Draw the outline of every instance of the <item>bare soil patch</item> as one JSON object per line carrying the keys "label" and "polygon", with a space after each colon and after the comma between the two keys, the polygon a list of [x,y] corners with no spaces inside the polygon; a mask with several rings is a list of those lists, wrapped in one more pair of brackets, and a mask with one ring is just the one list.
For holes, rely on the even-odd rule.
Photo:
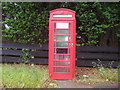
{"label": "bare soil patch", "polygon": [[[85,85],[89,85],[93,87],[99,86],[103,86],[103,85],[107,86],[114,85],[118,85],[118,81],[116,80],[110,80],[106,78],[101,76],[101,72],[106,72],[108,71],[104,69],[102,69],[106,71],[101,71],[97,68],[87,67],[77,67],[76,70],[76,74],[74,79],[73,80],[74,82],[79,84],[80,83],[84,84]],[[111,69],[111,74],[113,70],[115,71],[116,70],[117,72],[117,69]],[[114,78],[118,79],[118,76],[117,76]]]}

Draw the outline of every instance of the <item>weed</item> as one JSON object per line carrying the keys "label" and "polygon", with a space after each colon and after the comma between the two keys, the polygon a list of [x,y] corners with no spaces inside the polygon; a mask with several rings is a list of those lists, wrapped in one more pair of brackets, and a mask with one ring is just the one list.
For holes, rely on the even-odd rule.
{"label": "weed", "polygon": [[112,81],[110,82],[114,81],[118,81],[118,70],[113,68],[112,67],[113,61],[109,63],[109,67],[107,67],[101,63],[100,59],[98,59],[98,63],[93,62],[94,66],[93,67],[97,68],[99,72],[99,75],[98,76],[107,81]]}
{"label": "weed", "polygon": [[55,83],[50,83],[49,86],[54,87],[56,87],[59,86]]}
{"label": "weed", "polygon": [[99,68],[100,73],[99,73],[101,78],[105,79],[107,81],[118,81],[118,71],[114,69],[110,68],[106,68],[102,67],[103,68]]}
{"label": "weed", "polygon": [[31,57],[32,57],[29,52],[30,52],[30,49],[22,49],[22,50],[24,54],[25,55],[19,56],[22,58],[22,62],[25,64],[29,62]]}

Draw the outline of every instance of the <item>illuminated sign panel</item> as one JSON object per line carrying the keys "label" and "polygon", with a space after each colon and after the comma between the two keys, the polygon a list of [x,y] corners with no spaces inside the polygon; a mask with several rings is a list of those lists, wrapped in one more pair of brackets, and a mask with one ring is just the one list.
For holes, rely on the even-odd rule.
{"label": "illuminated sign panel", "polygon": [[63,15],[58,14],[54,14],[53,17],[72,17],[72,15],[68,14],[61,14]]}

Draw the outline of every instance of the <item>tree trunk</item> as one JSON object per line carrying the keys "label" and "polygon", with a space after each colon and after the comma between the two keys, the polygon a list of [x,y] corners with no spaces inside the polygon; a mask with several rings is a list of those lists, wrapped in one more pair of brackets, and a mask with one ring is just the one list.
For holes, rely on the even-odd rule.
{"label": "tree trunk", "polygon": [[106,34],[102,34],[100,38],[100,42],[99,45],[102,46],[118,46],[118,40],[115,34],[116,30],[107,30]]}

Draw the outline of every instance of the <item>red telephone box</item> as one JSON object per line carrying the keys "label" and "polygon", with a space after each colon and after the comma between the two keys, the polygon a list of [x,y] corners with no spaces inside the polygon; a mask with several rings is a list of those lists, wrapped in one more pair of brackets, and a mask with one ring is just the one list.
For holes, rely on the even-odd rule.
{"label": "red telephone box", "polygon": [[75,11],[68,9],[62,8],[58,8],[60,9],[57,9],[50,11],[49,28],[49,73],[51,78],[54,79],[72,79],[74,77],[75,73],[75,65],[76,49],[76,26]]}

